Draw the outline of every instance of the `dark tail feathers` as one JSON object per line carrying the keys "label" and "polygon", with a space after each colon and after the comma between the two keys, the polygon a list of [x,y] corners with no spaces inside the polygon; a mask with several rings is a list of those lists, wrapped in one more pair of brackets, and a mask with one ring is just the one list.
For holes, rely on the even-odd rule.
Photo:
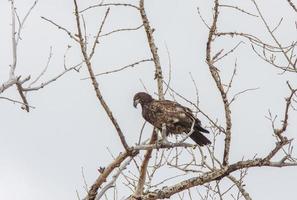
{"label": "dark tail feathers", "polygon": [[195,128],[194,126],[195,130],[205,133],[209,133],[209,131],[203,128],[199,125],[200,126],[195,126]]}
{"label": "dark tail feathers", "polygon": [[203,129],[203,131],[199,129],[194,131],[190,136],[191,139],[196,142],[199,146],[203,146],[206,145],[211,144],[210,140],[209,140],[203,135],[198,131],[204,132],[207,131],[207,133],[209,132],[201,127],[199,128]]}
{"label": "dark tail feathers", "polygon": [[199,131],[205,133],[209,133],[209,131],[201,127],[201,122],[196,120],[195,123],[194,127],[195,131]]}

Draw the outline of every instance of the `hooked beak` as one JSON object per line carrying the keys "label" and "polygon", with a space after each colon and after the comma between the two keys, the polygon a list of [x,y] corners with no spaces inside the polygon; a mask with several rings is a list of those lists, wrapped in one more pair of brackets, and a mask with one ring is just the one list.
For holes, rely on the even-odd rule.
{"label": "hooked beak", "polygon": [[138,99],[134,101],[133,104],[133,105],[136,109],[139,102],[139,99]]}

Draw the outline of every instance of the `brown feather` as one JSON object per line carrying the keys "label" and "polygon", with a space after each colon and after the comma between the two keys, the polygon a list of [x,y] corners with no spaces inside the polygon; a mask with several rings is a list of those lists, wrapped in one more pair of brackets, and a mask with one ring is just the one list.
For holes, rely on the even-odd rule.
{"label": "brown feather", "polygon": [[163,124],[165,124],[167,133],[175,134],[190,133],[193,122],[195,123],[194,127],[194,131],[190,136],[197,144],[201,146],[206,145],[211,143],[206,137],[201,134],[201,132],[209,133],[206,129],[202,128],[200,120],[195,117],[190,109],[179,104],[179,103],[167,100],[156,100],[152,98],[149,94],[143,92],[139,92],[134,97],[134,106],[138,101],[142,107],[142,114],[145,120],[152,124],[155,127],[161,130]]}

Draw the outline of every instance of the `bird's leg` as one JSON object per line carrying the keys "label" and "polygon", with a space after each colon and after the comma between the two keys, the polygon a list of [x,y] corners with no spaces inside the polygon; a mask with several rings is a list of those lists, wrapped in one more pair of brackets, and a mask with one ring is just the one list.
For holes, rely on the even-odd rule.
{"label": "bird's leg", "polygon": [[161,135],[162,137],[162,143],[164,144],[168,144],[169,142],[167,139],[166,129],[166,125],[164,122],[162,125]]}

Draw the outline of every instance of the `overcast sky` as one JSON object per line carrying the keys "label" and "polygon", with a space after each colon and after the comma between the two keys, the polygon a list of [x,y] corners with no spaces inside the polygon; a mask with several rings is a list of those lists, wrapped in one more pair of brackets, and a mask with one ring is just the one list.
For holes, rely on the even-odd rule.
{"label": "overcast sky", "polygon": [[[54,200],[76,199],[76,190],[84,197],[83,180],[81,172],[83,166],[88,185],[92,184],[98,174],[97,168],[108,164],[112,158],[108,152],[107,147],[116,155],[123,149],[115,130],[97,100],[90,81],[81,79],[87,77],[87,72],[84,66],[79,73],[70,72],[46,88],[28,94],[29,103],[36,108],[27,113],[20,109],[20,106],[0,99],[0,199],[13,200]],[[200,102],[200,107],[213,118],[223,122],[223,107],[205,61],[205,49],[208,31],[200,19],[197,10],[197,6],[208,23],[210,23],[212,3],[208,0],[193,0],[189,1],[173,0],[146,0],[145,5],[151,24],[156,30],[154,34],[161,59],[165,80],[168,80],[169,66],[166,45],[170,53],[172,68],[172,87],[189,99],[195,101],[195,91],[189,72],[191,72],[198,86]],[[260,156],[265,155],[275,144],[270,123],[265,117],[270,109],[272,113],[282,117],[284,108],[284,98],[289,92],[285,83],[289,79],[292,85],[297,86],[296,74],[286,73],[280,76],[280,71],[261,60],[252,52],[250,44],[246,40],[236,52],[222,62],[220,70],[225,81],[229,80],[236,60],[238,65],[238,71],[232,89],[232,95],[247,88],[260,88],[238,98],[232,107],[233,120],[233,138],[231,146],[231,161],[237,161],[243,158],[251,158],[256,154]],[[23,30],[22,39],[19,45],[17,75],[36,77],[46,64],[51,46],[54,53],[48,71],[42,81],[46,80],[63,71],[63,57],[68,45],[72,46],[67,54],[66,62],[69,67],[81,61],[78,45],[72,42],[66,34],[39,17],[44,16],[75,32],[75,25],[72,1],[50,0],[40,0],[30,16]],[[138,134],[143,122],[140,111],[133,108],[132,99],[135,93],[144,89],[139,79],[141,79],[151,94],[157,92],[154,79],[154,67],[152,63],[146,63],[111,75],[105,75],[98,78],[103,94],[123,130],[129,145],[137,142]],[[93,60],[94,69],[96,73],[107,71],[144,59],[151,58],[144,31],[141,30],[115,34],[109,37],[103,37]],[[267,168],[249,170],[246,189],[254,199],[296,199],[297,168],[271,169]],[[283,16],[283,23],[276,34],[285,46],[297,38],[295,23],[297,16],[287,2],[282,0],[266,1],[258,2],[271,27],[275,27]],[[259,18],[249,17],[231,9],[222,8],[218,30],[223,31],[233,31],[253,33],[268,42],[272,41]],[[11,19],[10,2],[2,0],[0,4],[0,83],[8,79],[9,66],[12,62],[11,39]],[[118,28],[134,28],[141,24],[139,13],[130,8],[119,8],[112,7],[103,34]],[[88,30],[92,37],[95,34],[106,8],[91,10],[85,14]],[[291,114],[289,128],[286,134],[288,138],[296,137],[297,123],[297,112]],[[240,41],[236,39],[219,40],[214,47],[218,48],[230,49]],[[16,1],[17,12],[22,17],[34,1]],[[253,13],[257,13],[250,0],[244,0],[239,6]],[[20,99],[14,87],[0,95]],[[79,6],[83,8],[98,2],[94,0],[85,1],[78,0]],[[208,119],[201,117],[203,124],[208,125]],[[185,102],[177,98],[179,102],[188,106]],[[147,138],[151,127],[147,127]],[[139,3],[133,0],[124,2]],[[229,3],[234,1],[223,1]]]}

